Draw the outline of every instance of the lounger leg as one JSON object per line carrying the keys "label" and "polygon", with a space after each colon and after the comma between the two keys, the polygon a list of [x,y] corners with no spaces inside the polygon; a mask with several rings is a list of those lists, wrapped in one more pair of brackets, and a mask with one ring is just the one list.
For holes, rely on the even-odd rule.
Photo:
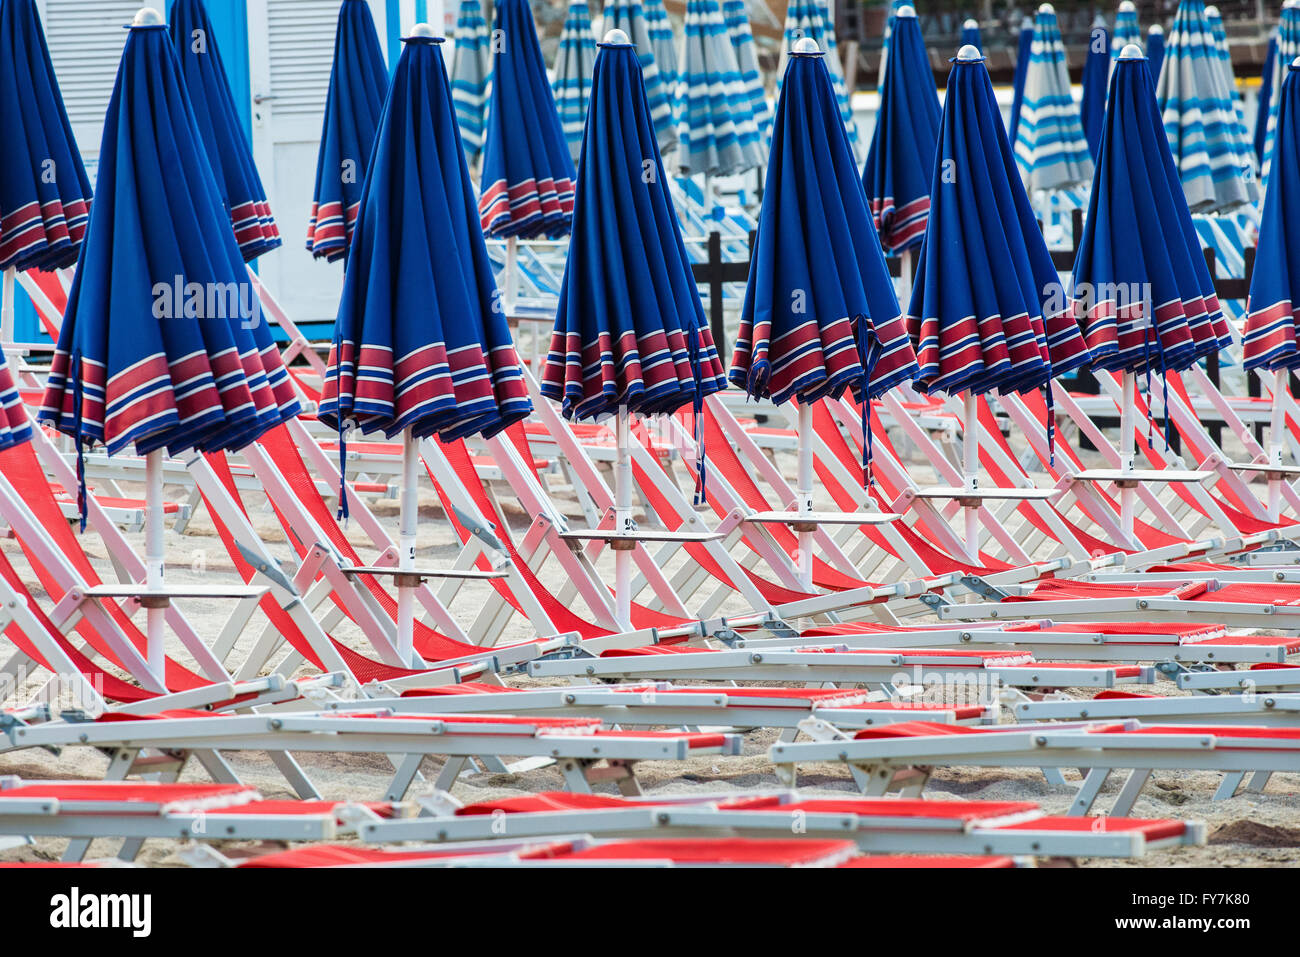
{"label": "lounger leg", "polygon": [[568,789],[574,793],[588,794],[593,793],[586,775],[586,768],[582,761],[574,759],[561,761],[559,766]]}
{"label": "lounger leg", "polygon": [[1124,817],[1129,815],[1138,796],[1152,774],[1151,769],[1143,769],[1139,768],[1131,771],[1114,804],[1111,812],[1112,816]]}
{"label": "lounger leg", "polygon": [[881,768],[869,773],[866,769],[857,765],[850,764],[849,769],[857,785],[862,793],[869,797],[882,797],[887,793],[894,778],[893,770],[889,768]]}
{"label": "lounger leg", "polygon": [[1213,797],[1214,801],[1225,800],[1234,796],[1245,777],[1246,772],[1231,772],[1225,775]]}
{"label": "lounger leg", "polygon": [[1273,772],[1261,770],[1251,775],[1246,785],[1246,791],[1254,793],[1263,793],[1267,786],[1272,776]]}
{"label": "lounger leg", "polygon": [[288,752],[280,751],[267,752],[270,757],[300,799],[305,800],[321,800],[322,796],[297,762]]}
{"label": "lounger leg", "polygon": [[1058,768],[1040,768],[1041,772],[1050,787],[1063,790],[1069,790],[1070,786],[1064,777],[1062,770]]}
{"label": "lounger leg", "polygon": [[409,789],[420,767],[425,756],[424,752],[408,753],[399,765],[386,795],[386,800],[393,801],[401,801]]}
{"label": "lounger leg", "polygon": [[199,761],[215,783],[224,784],[238,784],[242,783],[233,769],[219,752],[211,750],[195,751],[193,756]]}
{"label": "lounger leg", "polygon": [[466,757],[449,757],[437,778],[434,785],[437,790],[448,791],[452,788],[464,767],[466,763]]}
{"label": "lounger leg", "polygon": [[1072,805],[1069,812],[1069,816],[1084,816],[1088,814],[1111,772],[1109,768],[1094,768],[1087,773]]}

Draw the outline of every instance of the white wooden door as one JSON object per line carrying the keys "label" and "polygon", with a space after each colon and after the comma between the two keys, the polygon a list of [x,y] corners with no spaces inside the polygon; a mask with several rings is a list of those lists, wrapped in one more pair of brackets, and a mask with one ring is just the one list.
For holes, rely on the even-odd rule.
{"label": "white wooden door", "polygon": [[[317,261],[304,249],[340,0],[248,0],[251,82],[253,97],[252,139],[255,159],[285,244],[259,260],[261,275],[295,323],[334,322],[342,286],[342,264]],[[387,54],[386,4],[381,0],[369,0],[382,46]]]}

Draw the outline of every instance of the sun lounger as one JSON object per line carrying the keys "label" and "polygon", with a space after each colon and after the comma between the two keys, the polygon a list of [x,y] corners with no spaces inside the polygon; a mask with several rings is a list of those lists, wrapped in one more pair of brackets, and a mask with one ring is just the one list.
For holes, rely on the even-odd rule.
{"label": "sun lounger", "polygon": [[463,805],[443,791],[420,799],[425,814],[403,820],[375,820],[358,826],[359,837],[370,844],[401,841],[448,842],[488,840],[504,834],[515,840],[575,833],[629,837],[687,837],[706,833],[734,837],[760,837],[794,832],[806,839],[850,838],[862,852],[885,853],[1118,857],[1133,858],[1159,847],[1204,844],[1206,827],[1198,823],[1171,820],[1097,819],[1046,816],[1032,801],[950,801],[809,797],[794,792],[630,798],[548,792]]}
{"label": "sun lounger", "polygon": [[[797,764],[822,761],[845,762],[862,791],[874,797],[901,788],[907,795],[920,795],[934,767],[1028,767],[1048,769],[1081,768],[1087,773],[1070,810],[1071,815],[1088,814],[1111,772],[1124,769],[1130,772],[1109,814],[1127,816],[1154,770],[1201,770],[1222,772],[1227,776],[1215,797],[1230,798],[1246,774],[1300,771],[1300,729],[1234,725],[1150,725],[1128,722],[1000,726],[980,729],[920,722],[859,731],[853,737],[822,728],[823,741],[774,744],[769,754],[784,781],[793,784]],[[817,735],[818,729],[805,724],[805,730]]]}

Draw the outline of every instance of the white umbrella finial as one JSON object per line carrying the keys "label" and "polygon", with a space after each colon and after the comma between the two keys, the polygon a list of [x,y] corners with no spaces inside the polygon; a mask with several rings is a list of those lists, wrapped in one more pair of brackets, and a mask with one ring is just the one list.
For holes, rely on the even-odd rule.
{"label": "white umbrella finial", "polygon": [[792,48],[793,53],[806,55],[819,54],[821,51],[815,39],[811,37],[805,36],[795,41]]}
{"label": "white umbrella finial", "polygon": [[1129,43],[1124,46],[1120,52],[1119,59],[1139,59],[1144,58],[1144,53],[1137,44]]}
{"label": "white umbrella finial", "polygon": [[1221,19],[1221,15],[1217,6],[1214,5],[1210,5],[1205,8],[1205,13],[1208,18],[1212,18]]}
{"label": "white umbrella finial", "polygon": [[1038,14],[1043,15],[1055,15],[1055,11],[1053,5],[1050,3],[1043,3],[1038,8]]}
{"label": "white umbrella finial", "polygon": [[157,9],[150,7],[143,7],[137,11],[132,20],[132,26],[155,26],[164,25],[165,21],[162,15]]}
{"label": "white umbrella finial", "polygon": [[1118,8],[1119,12],[1124,13],[1136,13],[1136,7],[1133,0],[1122,0]]}
{"label": "white umbrella finial", "polygon": [[1162,35],[1164,31],[1162,27],[1158,24],[1154,24],[1149,28],[1148,33],[1150,35]]}
{"label": "white umbrella finial", "polygon": [[602,42],[606,44],[615,45],[630,45],[630,40],[628,35],[625,31],[616,28],[608,31],[605,35]]}
{"label": "white umbrella finial", "polygon": [[963,23],[963,29],[977,29],[979,25],[978,21],[973,18],[968,18]]}
{"label": "white umbrella finial", "polygon": [[414,25],[411,31],[411,36],[417,38],[432,39],[438,37],[430,23],[422,22]]}
{"label": "white umbrella finial", "polygon": [[915,18],[916,14],[915,8],[910,5],[904,5],[895,12],[895,17],[904,17]]}
{"label": "white umbrella finial", "polygon": [[982,55],[977,47],[971,44],[965,44],[959,50],[957,56],[957,61],[975,61],[983,59]]}

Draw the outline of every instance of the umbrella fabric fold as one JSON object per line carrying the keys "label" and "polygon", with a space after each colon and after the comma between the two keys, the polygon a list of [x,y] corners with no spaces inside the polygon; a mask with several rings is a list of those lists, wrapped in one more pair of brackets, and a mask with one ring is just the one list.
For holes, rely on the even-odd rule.
{"label": "umbrella fabric fold", "polygon": [[1073,318],[1015,165],[983,58],[955,59],[948,81],[934,179],[932,184],[930,221],[918,261],[907,321],[920,369],[918,387],[929,393],[1032,391],[1088,362],[1089,352]]}
{"label": "umbrella fabric fold", "polygon": [[1273,174],[1268,185],[1263,205],[1256,262],[1250,287],[1243,350],[1245,368],[1300,368],[1300,342],[1297,338],[1297,326],[1300,322],[1300,234],[1295,227],[1296,210],[1300,208],[1300,71],[1292,67],[1275,96],[1278,104]]}
{"label": "umbrella fabric fold", "polygon": [[743,83],[738,62],[717,0],[688,0],[686,8],[684,46],[684,68],[680,78],[677,100],[679,104],[678,162],[683,175],[701,174],[723,176],[742,172],[758,166],[762,161],[758,131],[749,94]]}
{"label": "umbrella fabric fold", "polygon": [[830,74],[840,114],[855,155],[860,163],[864,158],[865,150],[853,114],[849,94],[845,87],[843,69],[838,53],[834,25],[826,0],[791,0],[788,6],[784,27],[780,60],[778,67],[778,91],[786,73],[791,49],[798,39],[808,37],[815,41],[824,55],[827,68]]}
{"label": "umbrella fabric fold", "polygon": [[[692,402],[698,412],[704,397],[725,387],[725,375],[707,324],[658,151],[652,113],[634,46],[604,42],[597,57],[590,112],[581,159],[572,233],[553,335],[541,383],[541,394],[559,402],[566,419],[591,419],[617,413],[620,407],[641,414],[670,413]],[[648,177],[643,163],[654,161]]]}
{"label": "umbrella fabric fold", "polygon": [[480,0],[460,0],[454,34],[454,57],[452,69],[452,95],[463,144],[470,163],[476,162],[482,153],[488,103],[491,65],[490,33]]}
{"label": "umbrella fabric fold", "polygon": [[454,111],[451,87],[440,49],[441,39],[408,37],[394,76],[392,90],[383,114],[362,199],[319,411],[321,421],[335,428],[350,418],[364,431],[381,430],[391,439],[409,428],[419,439],[436,434],[446,442],[476,434],[491,436],[529,415],[531,406],[505,315],[499,310],[492,269],[478,219],[474,191]]}
{"label": "umbrella fabric fold", "polygon": [[35,0],[1,0],[0,11],[0,269],[63,268],[75,263],[85,234],[92,192],[64,105],[47,46]]}
{"label": "umbrella fabric fold", "polygon": [[238,114],[214,31],[203,0],[174,0],[169,13],[170,35],[180,59],[181,70],[195,113],[202,141],[206,148],[243,257],[249,262],[283,244],[268,202],[263,185],[253,160],[251,145],[243,123]]}
{"label": "umbrella fabric fold", "polygon": [[862,177],[875,225],[885,250],[893,255],[920,244],[927,226],[930,204],[930,191],[941,113],[928,56],[916,16],[896,16],[875,130]]}
{"label": "umbrella fabric fold", "polygon": [[39,417],[78,442],[102,443],[112,455],[133,444],[140,455],[159,449],[237,450],[300,410],[267,323],[261,320],[256,298],[198,130],[165,24],[131,27],[110,101],[100,150],[95,211],[78,261]]}
{"label": "umbrella fabric fold", "polygon": [[369,4],[364,0],[343,0],[337,23],[334,52],[317,164],[314,194],[306,247],[316,257],[332,262],[344,258],[353,233],[357,211],[380,114],[387,91],[388,76]]}
{"label": "umbrella fabric fold", "polygon": [[0,452],[28,441],[32,438],[32,424],[27,412],[25,403],[15,384],[6,356],[0,355]]}
{"label": "umbrella fabric fold", "polygon": [[1074,316],[1082,325],[1095,368],[1140,373],[1180,371],[1227,346],[1231,341],[1171,155],[1155,99],[1155,89],[1143,57],[1118,58],[1111,82],[1099,159],[1085,227],[1073,271]]}
{"label": "umbrella fabric fold", "polygon": [[772,110],[767,98],[745,0],[722,0],[722,12],[728,35],[735,51],[742,83],[750,100],[751,109],[759,132],[760,153],[765,154],[770,140],[772,121]]}
{"label": "umbrella fabric fold", "polygon": [[666,153],[677,144],[676,109],[674,103],[676,71],[675,51],[662,70],[657,59],[655,43],[651,36],[647,12],[640,0],[608,0],[603,9],[603,30],[621,29],[628,36],[635,49],[641,67],[645,91],[660,150]]}
{"label": "umbrella fabric fold", "polygon": [[1146,48],[1148,60],[1148,70],[1152,73],[1153,80],[1158,81],[1163,69],[1166,45],[1164,30],[1159,24],[1154,24],[1148,30],[1148,34]]}
{"label": "umbrella fabric fold", "polygon": [[1043,4],[1036,14],[1031,52],[1025,76],[1024,93],[1014,145],[1016,158],[1027,190],[1060,190],[1087,182],[1092,178],[1093,166],[1078,108],[1071,93],[1066,55],[1055,13],[1049,4]]}
{"label": "umbrella fabric fold", "polygon": [[[1300,54],[1300,4],[1290,4],[1283,6],[1275,38],[1275,46],[1271,47],[1273,53],[1271,78],[1274,89],[1280,90],[1291,70],[1293,62]],[[1271,99],[1265,123],[1263,159],[1261,166],[1261,181],[1266,189],[1271,173],[1273,145],[1278,122],[1279,98],[1275,94]]]}
{"label": "umbrella fabric fold", "polygon": [[504,41],[494,53],[493,77],[484,150],[479,211],[483,232],[490,237],[560,237],[569,231],[573,208],[575,170],[547,76],[529,0],[498,0],[495,27]]}
{"label": "umbrella fabric fold", "polygon": [[1253,160],[1223,76],[1202,0],[1182,0],[1176,15],[1156,89],[1166,133],[1192,212],[1216,213],[1256,201],[1258,193]]}
{"label": "umbrella fabric fold", "polygon": [[1111,59],[1107,34],[1104,25],[1095,25],[1092,31],[1082,77],[1082,96],[1080,110],[1081,120],[1090,154],[1095,163],[1098,153],[1108,91],[1108,82],[1111,66]]}
{"label": "umbrella fabric fold", "polygon": [[821,54],[791,54],[778,101],[766,183],[730,379],[752,397],[809,404],[849,388],[862,403],[917,375],[915,358],[838,109],[830,71]]}
{"label": "umbrella fabric fold", "polygon": [[596,54],[596,42],[586,0],[577,0],[569,5],[559,42],[554,73],[555,97],[563,131],[569,146],[571,158],[576,162],[580,154]]}

